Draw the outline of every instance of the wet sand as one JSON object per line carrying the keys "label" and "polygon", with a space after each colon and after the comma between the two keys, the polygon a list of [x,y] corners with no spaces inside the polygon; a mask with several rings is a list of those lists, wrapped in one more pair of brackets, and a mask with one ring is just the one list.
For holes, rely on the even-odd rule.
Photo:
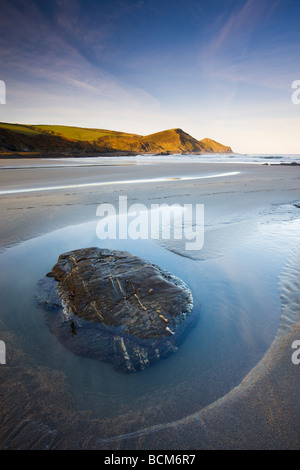
{"label": "wet sand", "polygon": [[[77,410],[65,386],[63,374],[43,367],[33,368],[11,333],[0,323],[1,339],[7,342],[7,365],[0,368],[1,414],[0,448],[34,448],[183,449],[237,448],[241,449],[300,448],[300,407],[298,390],[300,385],[300,365],[294,365],[291,360],[291,343],[300,339],[300,327],[296,315],[291,329],[281,325],[280,333],[263,359],[237,388],[215,403],[184,419],[129,434],[131,419],[133,428],[138,420],[140,430],[147,421],[147,414],[137,417],[134,412],[117,420],[101,420],[93,418],[88,411]],[[221,231],[233,221],[243,237],[249,236],[255,222],[255,215],[278,205],[295,203],[300,200],[300,167],[229,164],[206,164],[192,163],[121,165],[114,164],[74,166],[73,162],[58,169],[56,161],[2,161],[0,163],[0,187],[2,191],[41,188],[40,191],[0,195],[1,221],[0,246],[2,251],[20,242],[66,226],[94,220],[98,205],[106,201],[117,205],[119,195],[127,195],[128,203],[141,202],[148,206],[153,203],[204,203],[207,225],[221,225],[218,242],[226,251],[230,245],[230,232]],[[196,179],[141,182],[144,178],[177,178],[183,176]],[[95,183],[107,183],[119,180],[119,185],[94,186]],[[213,175],[235,172],[239,174],[213,178]],[[45,190],[50,186],[69,186],[56,190]],[[136,180],[129,185],[120,181]]]}
{"label": "wet sand", "polygon": [[73,224],[85,222],[96,218],[96,209],[100,203],[109,202],[116,205],[119,195],[127,195],[129,203],[140,202],[146,205],[153,203],[204,203],[206,207],[206,220],[217,222],[221,212],[222,217],[241,214],[247,217],[252,211],[275,204],[289,203],[300,199],[300,167],[235,164],[163,164],[115,165],[111,164],[73,167],[74,163],[64,163],[62,168],[57,167],[57,161],[53,160],[27,161],[24,169],[24,160],[1,160],[0,165],[0,191],[15,190],[19,191],[24,189],[62,185],[85,184],[148,178],[177,177],[199,177],[225,173],[239,172],[238,176],[232,176],[199,180],[135,183],[128,185],[109,185],[101,187],[84,187],[1,195],[0,200],[1,222],[0,249],[27,239]]}

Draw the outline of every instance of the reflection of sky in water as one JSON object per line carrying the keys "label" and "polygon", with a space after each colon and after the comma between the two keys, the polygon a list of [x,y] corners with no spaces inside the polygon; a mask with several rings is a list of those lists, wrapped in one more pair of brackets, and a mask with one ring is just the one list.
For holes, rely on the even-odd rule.
{"label": "reflection of sky in water", "polygon": [[[181,403],[185,402],[185,411],[192,412],[222,396],[239,383],[265,353],[276,334],[280,316],[280,299],[278,289],[278,278],[291,251],[299,242],[299,220],[281,223],[277,220],[263,225],[252,238],[241,243],[238,238],[227,254],[218,258],[196,261],[174,254],[150,240],[110,240],[100,241],[96,236],[97,221],[60,230],[26,242],[7,251],[0,256],[1,278],[1,320],[8,329],[15,333],[18,342],[32,363],[63,371],[66,375],[68,387],[78,404],[84,408],[90,408],[100,416],[113,416],[129,408],[141,409],[163,400],[175,403],[178,412]],[[66,251],[89,246],[102,246],[107,248],[127,250],[161,266],[183,279],[193,291],[195,307],[199,312],[199,320],[176,354],[140,373],[125,375],[114,371],[111,365],[74,355],[63,347],[48,330],[43,312],[37,305],[34,297],[37,281],[50,271],[60,254]],[[165,416],[161,420],[170,420],[173,416]]]}

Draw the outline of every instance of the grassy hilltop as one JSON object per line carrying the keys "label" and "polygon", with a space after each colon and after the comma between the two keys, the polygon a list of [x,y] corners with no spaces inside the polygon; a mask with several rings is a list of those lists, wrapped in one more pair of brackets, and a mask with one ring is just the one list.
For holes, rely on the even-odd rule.
{"label": "grassy hilltop", "polygon": [[180,129],[172,129],[145,136],[109,130],[49,125],[29,125],[0,123],[0,154],[5,157],[16,154],[20,156],[34,154],[38,156],[47,154],[66,155],[117,154],[129,155],[142,154],[193,154],[216,153],[232,153],[231,148],[207,138],[199,141]]}

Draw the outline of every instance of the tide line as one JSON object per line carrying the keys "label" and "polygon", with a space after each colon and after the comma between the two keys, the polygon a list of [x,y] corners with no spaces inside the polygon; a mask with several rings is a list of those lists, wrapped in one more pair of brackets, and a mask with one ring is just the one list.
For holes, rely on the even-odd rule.
{"label": "tide line", "polygon": [[173,177],[142,179],[129,180],[111,181],[88,183],[75,184],[67,185],[62,185],[42,187],[29,188],[17,189],[1,190],[0,195],[5,195],[27,193],[35,192],[52,191],[60,190],[65,189],[73,189],[93,187],[97,187],[113,185],[135,184],[146,183],[154,183],[176,181],[183,181],[207,179],[212,178],[216,178],[228,176],[233,176],[238,174],[241,172],[229,172],[225,173],[210,175],[202,176],[180,177]]}

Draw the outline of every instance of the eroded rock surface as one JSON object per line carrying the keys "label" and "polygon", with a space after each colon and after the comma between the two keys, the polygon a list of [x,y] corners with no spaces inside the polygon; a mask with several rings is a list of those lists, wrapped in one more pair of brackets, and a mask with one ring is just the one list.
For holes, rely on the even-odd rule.
{"label": "eroded rock surface", "polygon": [[48,276],[39,282],[39,299],[47,309],[50,328],[65,346],[75,353],[111,362],[121,371],[138,371],[176,351],[194,321],[192,294],[184,282],[165,270],[151,263],[126,252],[95,248],[85,248],[62,254]]}

